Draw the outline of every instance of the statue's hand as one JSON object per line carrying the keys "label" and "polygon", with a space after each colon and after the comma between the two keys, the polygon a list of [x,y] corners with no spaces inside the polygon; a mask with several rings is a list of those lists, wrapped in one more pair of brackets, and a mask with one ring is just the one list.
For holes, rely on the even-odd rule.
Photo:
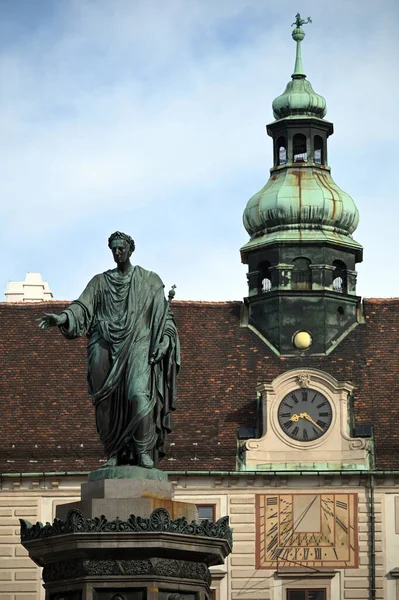
{"label": "statue's hand", "polygon": [[47,312],[44,316],[38,319],[39,323],[39,327],[42,329],[46,329],[52,326],[60,326],[66,323],[67,319],[67,314],[63,313],[59,315],[48,313]]}
{"label": "statue's hand", "polygon": [[170,343],[170,339],[169,336],[165,335],[162,340],[155,353],[151,356],[150,360],[150,364],[152,364],[160,362],[165,356],[169,348]]}

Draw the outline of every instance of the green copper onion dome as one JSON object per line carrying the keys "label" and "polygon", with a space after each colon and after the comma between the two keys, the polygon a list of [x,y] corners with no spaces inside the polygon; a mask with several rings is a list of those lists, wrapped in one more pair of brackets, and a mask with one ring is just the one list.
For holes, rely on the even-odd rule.
{"label": "green copper onion dome", "polygon": [[359,220],[359,212],[351,196],[338,187],[332,178],[328,168],[309,167],[305,169],[284,169],[273,173],[266,185],[248,201],[243,218],[245,228],[251,236],[257,236],[262,234],[294,230],[308,230],[311,237],[318,238],[318,231],[333,232],[344,236],[353,233],[357,227]]}
{"label": "green copper onion dome", "polygon": [[327,110],[325,98],[320,95],[315,93],[303,70],[301,50],[301,43],[306,35],[300,25],[311,22],[310,18],[306,21],[300,19],[300,15],[297,15],[295,24],[296,26],[292,33],[292,36],[297,45],[296,50],[296,58],[294,72],[292,75],[292,80],[287,85],[283,94],[279,96],[274,100],[272,105],[274,118],[279,119],[291,116],[314,116],[322,119],[326,114]]}
{"label": "green copper onion dome", "polygon": [[301,20],[299,13],[296,17],[295,28],[292,35],[297,44],[295,70],[284,94],[274,100],[273,109],[276,120],[267,126],[267,133],[273,137],[274,155],[274,165],[270,172],[270,179],[262,189],[249,199],[243,217],[244,226],[251,237],[248,247],[261,244],[272,244],[280,241],[285,243],[287,239],[302,241],[306,240],[316,242],[338,236],[342,243],[350,246],[356,244],[351,237],[359,222],[359,213],[354,200],[335,183],[331,176],[330,168],[327,163],[327,140],[333,131],[333,124],[323,119],[326,112],[326,103],[323,97],[315,93],[307,80],[303,70],[300,44],[305,36],[300,26],[310,21]]}

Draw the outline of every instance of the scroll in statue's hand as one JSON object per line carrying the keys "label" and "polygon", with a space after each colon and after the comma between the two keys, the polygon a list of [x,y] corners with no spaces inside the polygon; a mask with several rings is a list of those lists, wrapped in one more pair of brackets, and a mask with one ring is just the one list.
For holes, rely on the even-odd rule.
{"label": "scroll in statue's hand", "polygon": [[155,353],[151,356],[150,360],[150,364],[152,364],[160,362],[165,356],[169,348],[170,343],[170,339],[169,336],[165,335],[162,340]]}
{"label": "scroll in statue's hand", "polygon": [[39,327],[42,329],[46,329],[52,326],[61,326],[67,322],[67,316],[64,312],[59,315],[48,313],[47,312],[44,316],[38,319],[39,323]]}

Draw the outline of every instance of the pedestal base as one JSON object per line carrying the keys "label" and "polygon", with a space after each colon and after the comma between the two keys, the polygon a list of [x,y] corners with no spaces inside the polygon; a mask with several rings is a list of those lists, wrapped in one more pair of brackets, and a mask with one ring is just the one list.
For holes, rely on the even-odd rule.
{"label": "pedestal base", "polygon": [[65,520],[69,511],[76,508],[82,512],[86,518],[92,518],[103,515],[109,520],[119,518],[123,520],[133,514],[148,518],[156,508],[163,508],[167,509],[172,518],[184,517],[191,521],[197,518],[196,506],[188,503],[172,501],[173,488],[165,473],[157,469],[147,469],[133,466],[129,467],[122,466],[97,470],[89,474],[87,483],[81,485],[81,501],[57,506],[56,511],[56,517]]}
{"label": "pedestal base", "polygon": [[[82,499],[78,504],[82,511],[68,504],[57,508],[57,517],[52,525],[32,524],[21,519],[21,540],[33,561],[43,568],[43,579],[47,600],[210,600],[210,566],[222,563],[231,550],[232,533],[226,516],[216,523],[196,522],[196,505],[172,501],[172,486],[163,478],[136,478],[137,471],[130,471],[132,478],[120,477],[105,478],[105,473],[98,473],[82,486]],[[67,511],[66,517],[59,519]]]}

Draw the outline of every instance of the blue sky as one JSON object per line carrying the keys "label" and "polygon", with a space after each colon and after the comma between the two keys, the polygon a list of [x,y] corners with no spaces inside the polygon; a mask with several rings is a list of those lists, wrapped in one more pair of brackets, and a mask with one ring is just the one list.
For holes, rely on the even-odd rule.
{"label": "blue sky", "polygon": [[364,262],[359,267],[358,292],[367,297],[399,296],[396,257],[399,253],[397,160],[399,132],[398,115],[399,5],[396,0],[338,0],[334,2],[239,0],[0,0],[0,253],[0,284],[4,291],[8,280],[23,280],[27,271],[42,272],[57,299],[73,299],[94,274],[114,266],[106,243],[110,233],[118,229],[131,234],[137,242],[134,262],[159,273],[167,288],[176,283],[178,299],[230,300],[246,296],[246,269],[240,262],[239,249],[248,239],[241,220],[247,200],[268,180],[272,157],[271,139],[265,133],[265,124],[272,121],[271,100],[282,92],[293,70],[295,47],[290,35],[295,12],[312,17],[303,46],[304,69],[315,90],[327,98],[328,119],[334,122],[335,134],[329,139],[329,162],[335,182],[354,197],[360,211],[360,226],[353,236],[365,246]]}

